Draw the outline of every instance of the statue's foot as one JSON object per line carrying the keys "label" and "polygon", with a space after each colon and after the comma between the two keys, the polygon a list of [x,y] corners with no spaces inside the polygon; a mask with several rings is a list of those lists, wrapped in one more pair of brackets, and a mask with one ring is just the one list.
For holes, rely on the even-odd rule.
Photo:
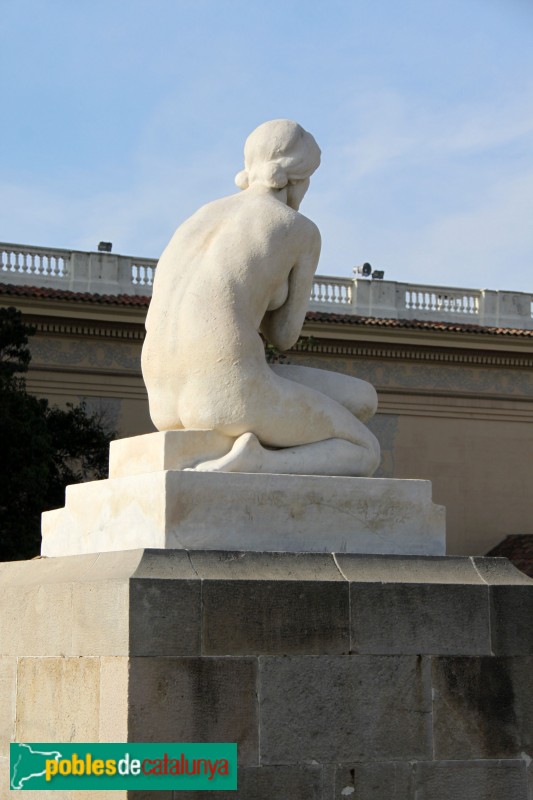
{"label": "statue's foot", "polygon": [[194,469],[195,471],[218,472],[240,472],[244,473],[249,472],[253,473],[266,471],[264,468],[265,456],[267,452],[262,446],[256,436],[252,432],[247,432],[238,437],[229,453],[217,459],[211,460],[198,464]]}
{"label": "statue's foot", "polygon": [[379,465],[379,444],[368,430],[368,445],[358,445],[342,439],[334,438],[306,444],[274,449],[263,447],[257,437],[249,431],[236,439],[230,452],[219,458],[199,463],[193,470],[203,472],[227,472],[308,475],[325,475],[363,477],[370,477]]}

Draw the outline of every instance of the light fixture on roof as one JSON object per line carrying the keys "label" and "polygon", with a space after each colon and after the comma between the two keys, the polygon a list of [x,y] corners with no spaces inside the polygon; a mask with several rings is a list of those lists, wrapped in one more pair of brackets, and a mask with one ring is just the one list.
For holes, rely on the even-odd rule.
{"label": "light fixture on roof", "polygon": [[372,268],[370,263],[366,262],[361,266],[353,268],[353,273],[357,275],[361,275],[364,277],[369,277],[372,273]]}
{"label": "light fixture on roof", "polygon": [[383,270],[373,270],[371,264],[365,261],[362,266],[354,267],[352,272],[356,275],[361,275],[366,278],[370,277],[373,279],[383,280],[385,273]]}
{"label": "light fixture on roof", "polygon": [[110,253],[112,250],[112,243],[110,242],[105,242],[101,241],[98,245],[98,251],[101,252],[105,252]]}

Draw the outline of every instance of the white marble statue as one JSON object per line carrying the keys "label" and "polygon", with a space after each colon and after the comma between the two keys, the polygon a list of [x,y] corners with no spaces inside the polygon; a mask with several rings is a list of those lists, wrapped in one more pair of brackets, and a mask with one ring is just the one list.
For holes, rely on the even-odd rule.
{"label": "white marble statue", "polygon": [[320,151],[313,137],[294,121],[276,120],[264,123],[249,135],[245,145],[245,169],[235,177],[241,192],[206,204],[178,228],[158,263],[146,326],[147,333],[142,355],[142,369],[149,396],[151,418],[158,430],[211,430],[233,437],[234,444],[225,456],[197,463],[195,470],[361,476],[371,476],[379,464],[379,444],[364,424],[376,411],[377,400],[374,388],[368,383],[346,375],[295,365],[268,365],[261,335],[282,352],[297,342],[303,324],[320,251],[320,236],[316,225],[297,211],[320,161]]}

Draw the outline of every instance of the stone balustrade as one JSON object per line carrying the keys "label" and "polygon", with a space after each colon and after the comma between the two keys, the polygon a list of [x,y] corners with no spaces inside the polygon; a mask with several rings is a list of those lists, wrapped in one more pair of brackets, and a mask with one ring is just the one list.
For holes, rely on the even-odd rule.
{"label": "stone balustrade", "polygon": [[[392,319],[411,319],[458,322],[533,330],[533,293],[527,293],[405,283],[390,281],[316,275],[310,300],[310,310],[350,314]],[[4,243],[0,243],[0,282],[19,285],[28,285],[102,294],[150,295],[158,259],[138,258],[103,252],[90,252]]]}
{"label": "stone balustrade", "polygon": [[5,283],[64,289],[79,292],[106,294],[150,295],[156,266],[157,259],[136,258],[104,252],[89,252],[38,247],[14,244],[0,243],[0,281]]}

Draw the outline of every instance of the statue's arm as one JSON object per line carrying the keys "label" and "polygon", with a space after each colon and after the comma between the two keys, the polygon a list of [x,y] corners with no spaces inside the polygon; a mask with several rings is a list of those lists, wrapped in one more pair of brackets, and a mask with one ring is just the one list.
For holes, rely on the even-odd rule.
{"label": "statue's arm", "polygon": [[315,271],[317,267],[320,253],[320,235],[317,228],[313,224],[311,233],[307,232],[308,237],[307,246],[290,271],[288,296],[285,302],[280,308],[266,312],[261,325],[261,331],[267,340],[279,350],[283,351],[288,349],[296,343],[300,335],[309,303]]}

